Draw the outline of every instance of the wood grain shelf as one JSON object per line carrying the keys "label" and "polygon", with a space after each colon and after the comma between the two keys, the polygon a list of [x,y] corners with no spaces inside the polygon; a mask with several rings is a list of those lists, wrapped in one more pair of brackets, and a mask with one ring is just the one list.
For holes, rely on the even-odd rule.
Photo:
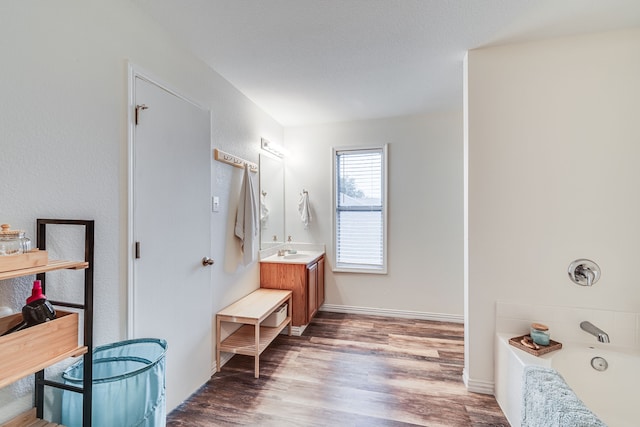
{"label": "wood grain shelf", "polygon": [[50,422],[37,418],[36,413],[36,407],[29,410],[6,422],[6,423],[0,425],[0,427],[65,427],[59,424]]}
{"label": "wood grain shelf", "polygon": [[5,280],[30,275],[35,275],[41,273],[65,269],[79,270],[88,268],[88,262],[80,261],[50,260],[46,265],[15,270],[8,271],[0,273],[0,280]]}

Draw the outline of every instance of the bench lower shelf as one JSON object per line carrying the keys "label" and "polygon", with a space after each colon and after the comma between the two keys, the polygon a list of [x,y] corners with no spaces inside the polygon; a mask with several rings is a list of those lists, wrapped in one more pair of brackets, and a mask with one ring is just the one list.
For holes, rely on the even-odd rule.
{"label": "bench lower shelf", "polygon": [[255,327],[252,325],[244,325],[224,340],[220,346],[220,351],[232,353],[252,356],[261,354],[283,329],[288,326],[292,318],[288,317],[277,327],[270,327],[260,326],[259,346],[256,352],[255,341]]}

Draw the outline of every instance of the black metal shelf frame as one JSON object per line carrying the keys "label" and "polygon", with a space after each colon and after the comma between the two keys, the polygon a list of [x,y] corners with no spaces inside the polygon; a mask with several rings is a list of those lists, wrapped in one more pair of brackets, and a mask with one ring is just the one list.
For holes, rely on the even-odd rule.
{"label": "black metal shelf frame", "polygon": [[[44,417],[44,390],[45,386],[76,392],[83,394],[83,427],[91,427],[92,402],[93,340],[93,284],[94,262],[94,235],[95,229],[94,220],[44,219],[37,219],[37,245],[40,250],[46,250],[47,225],[72,225],[83,226],[85,231],[84,240],[84,261],[88,263],[88,267],[84,271],[84,300],[83,304],[72,303],[63,301],[50,301],[53,305],[78,309],[84,311],[83,333],[83,341],[88,350],[83,356],[83,387],[73,387],[57,381],[46,380],[44,369],[35,374],[35,404],[38,419]],[[43,290],[46,294],[46,273],[39,273],[36,278],[41,281]]]}

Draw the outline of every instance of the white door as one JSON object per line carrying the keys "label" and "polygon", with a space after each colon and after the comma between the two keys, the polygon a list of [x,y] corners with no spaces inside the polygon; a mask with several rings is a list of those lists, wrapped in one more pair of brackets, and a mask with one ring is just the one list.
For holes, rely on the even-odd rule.
{"label": "white door", "polygon": [[203,265],[203,257],[209,257],[211,248],[210,237],[210,120],[209,112],[137,76],[134,80],[134,97],[138,112],[132,140],[133,170],[133,245],[139,241],[139,251],[134,256],[132,286],[130,293],[133,299],[130,330],[135,338],[149,337],[166,339],[168,346],[166,361],[167,411],[174,408],[210,378],[212,362],[211,267]]}

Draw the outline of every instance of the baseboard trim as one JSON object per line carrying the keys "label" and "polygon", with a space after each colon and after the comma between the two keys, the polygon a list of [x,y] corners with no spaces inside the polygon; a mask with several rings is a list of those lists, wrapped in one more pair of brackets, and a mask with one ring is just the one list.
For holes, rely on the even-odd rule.
{"label": "baseboard trim", "polygon": [[464,323],[464,316],[440,313],[433,313],[413,311],[363,307],[341,305],[327,304],[325,303],[320,309],[320,311],[336,312],[341,313],[371,315],[387,317],[394,317],[425,320],[459,323]]}
{"label": "baseboard trim", "polygon": [[475,380],[469,378],[467,370],[463,368],[463,381],[468,391],[482,394],[495,395],[495,385],[493,381]]}

